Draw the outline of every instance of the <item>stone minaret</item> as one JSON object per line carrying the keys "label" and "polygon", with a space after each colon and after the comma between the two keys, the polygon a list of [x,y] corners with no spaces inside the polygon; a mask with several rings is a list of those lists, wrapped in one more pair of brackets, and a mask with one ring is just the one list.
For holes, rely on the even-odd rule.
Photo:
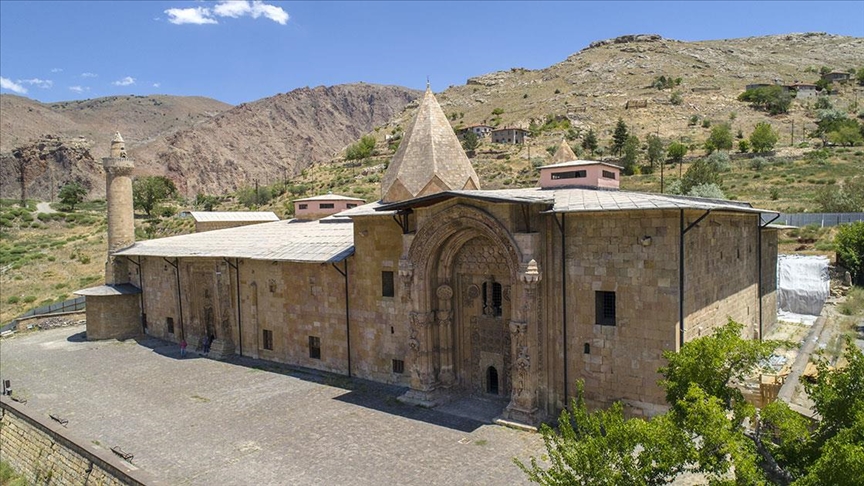
{"label": "stone minaret", "polygon": [[108,231],[108,259],[106,263],[106,285],[112,285],[129,283],[128,264],[126,258],[116,258],[112,255],[118,251],[134,244],[134,222],[133,195],[131,174],[135,163],[127,157],[124,140],[118,131],[111,142],[110,156],[102,159],[106,175],[106,188]]}

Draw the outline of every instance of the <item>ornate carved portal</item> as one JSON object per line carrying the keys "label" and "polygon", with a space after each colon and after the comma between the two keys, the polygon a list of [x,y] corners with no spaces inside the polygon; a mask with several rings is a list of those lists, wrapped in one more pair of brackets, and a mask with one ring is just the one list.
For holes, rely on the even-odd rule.
{"label": "ornate carved portal", "polygon": [[408,295],[405,303],[410,307],[409,368],[411,372],[411,389],[401,399],[409,403],[433,406],[460,395],[468,395],[509,400],[504,415],[505,419],[528,423],[537,422],[537,371],[532,369],[532,356],[537,354],[536,323],[536,284],[541,277],[536,262],[523,263],[521,252],[512,237],[491,215],[473,207],[456,205],[434,218],[410,238],[409,249],[400,262],[399,272]]}

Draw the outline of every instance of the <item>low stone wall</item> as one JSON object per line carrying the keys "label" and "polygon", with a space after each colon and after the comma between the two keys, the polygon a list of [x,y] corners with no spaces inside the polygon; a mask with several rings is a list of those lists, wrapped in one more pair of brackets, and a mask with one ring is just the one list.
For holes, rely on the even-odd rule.
{"label": "low stone wall", "polygon": [[156,485],[161,484],[149,475],[117,457],[109,450],[98,448],[77,438],[62,426],[47,417],[42,417],[27,410],[27,406],[16,403],[5,397],[0,397],[0,448],[3,460],[31,484],[67,486],[65,485]]}

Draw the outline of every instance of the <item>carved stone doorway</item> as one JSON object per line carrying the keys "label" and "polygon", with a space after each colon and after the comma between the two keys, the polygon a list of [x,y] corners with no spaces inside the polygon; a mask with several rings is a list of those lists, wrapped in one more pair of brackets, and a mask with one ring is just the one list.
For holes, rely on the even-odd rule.
{"label": "carved stone doorway", "polygon": [[511,391],[511,341],[509,329],[510,313],[510,273],[506,258],[495,244],[484,237],[477,237],[467,242],[458,252],[453,267],[459,300],[455,304],[455,359],[459,388],[463,393],[477,397],[509,399]]}

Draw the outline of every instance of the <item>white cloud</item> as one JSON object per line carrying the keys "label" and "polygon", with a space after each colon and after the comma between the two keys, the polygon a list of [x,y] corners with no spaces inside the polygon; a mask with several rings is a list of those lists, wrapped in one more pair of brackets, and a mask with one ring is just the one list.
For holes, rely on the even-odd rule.
{"label": "white cloud", "polygon": [[18,83],[28,84],[32,86],[36,86],[40,88],[47,89],[51,88],[53,85],[53,80],[45,80],[38,78],[31,78],[33,79],[19,80],[18,79]]}
{"label": "white cloud", "polygon": [[93,73],[89,72],[85,72],[81,74],[80,77],[85,78],[93,78],[98,77],[98,74]]}
{"label": "white cloud", "polygon": [[71,86],[70,85],[69,90],[80,94],[81,93],[85,93],[83,92],[89,91],[90,87],[85,87],[79,86],[75,85],[77,86]]}
{"label": "white cloud", "polygon": [[20,94],[27,94],[27,89],[19,84],[16,83],[11,80],[4,77],[0,77],[0,88],[8,90]]}
{"label": "white cloud", "polygon": [[53,73],[58,73],[63,71],[63,69],[61,68],[52,68],[51,71]]}
{"label": "white cloud", "polygon": [[159,88],[161,85],[161,83],[156,82],[158,83],[154,83],[153,82],[152,87],[157,88]]}
{"label": "white cloud", "polygon": [[176,24],[218,24],[216,17],[223,17],[238,18],[247,16],[256,19],[263,17],[285,26],[289,18],[288,13],[280,7],[274,5],[266,4],[260,0],[223,0],[216,4],[212,9],[207,7],[200,7],[180,9],[169,9],[164,11],[169,17],[169,22]]}
{"label": "white cloud", "polygon": [[205,7],[197,7],[184,9],[174,8],[166,10],[163,12],[168,15],[168,22],[179,25],[186,24],[195,24],[199,25],[204,24],[217,24],[218,22],[212,16],[210,9]]}
{"label": "white cloud", "polygon": [[112,82],[112,85],[117,86],[127,86],[135,84],[135,79],[131,77],[128,76],[120,80]]}

